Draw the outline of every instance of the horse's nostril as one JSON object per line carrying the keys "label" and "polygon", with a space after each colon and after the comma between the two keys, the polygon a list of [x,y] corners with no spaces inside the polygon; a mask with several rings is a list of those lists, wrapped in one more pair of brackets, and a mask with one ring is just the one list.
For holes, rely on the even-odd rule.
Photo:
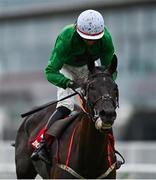
{"label": "horse's nostril", "polygon": [[107,115],[106,114],[104,110],[103,110],[99,112],[99,116],[103,117],[103,116]]}
{"label": "horse's nostril", "polygon": [[99,116],[101,117],[105,117],[103,116],[108,117],[112,117],[116,118],[116,112],[112,110],[108,110],[110,111],[106,110],[108,111],[103,110],[99,112]]}

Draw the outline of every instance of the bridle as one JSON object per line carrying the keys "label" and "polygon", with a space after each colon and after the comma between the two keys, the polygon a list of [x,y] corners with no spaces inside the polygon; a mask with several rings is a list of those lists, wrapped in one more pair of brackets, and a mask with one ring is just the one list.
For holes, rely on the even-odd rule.
{"label": "bridle", "polygon": [[96,113],[95,107],[99,101],[112,101],[112,103],[115,109],[118,107],[119,107],[119,98],[118,87],[116,83],[112,80],[116,87],[115,89],[116,93],[116,97],[115,99],[111,96],[108,94],[103,95],[96,99],[94,103],[91,104],[89,100],[89,90],[92,84],[94,83],[95,79],[96,78],[108,76],[108,73],[104,72],[99,72],[101,73],[98,73],[91,75],[92,76],[90,77],[94,79],[91,81],[87,82],[86,88],[84,90],[80,91],[79,92],[74,90],[74,91],[78,93],[84,104],[84,105],[87,110],[84,112],[95,122],[97,120],[98,116],[97,111]]}

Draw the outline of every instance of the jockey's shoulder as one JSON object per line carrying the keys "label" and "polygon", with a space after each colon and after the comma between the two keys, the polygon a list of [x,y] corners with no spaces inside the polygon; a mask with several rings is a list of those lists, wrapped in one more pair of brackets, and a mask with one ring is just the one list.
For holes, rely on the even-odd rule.
{"label": "jockey's shoulder", "polygon": [[75,26],[75,24],[68,24],[70,25],[66,25],[62,30],[59,35],[59,36],[61,39],[70,41],[71,40],[73,36],[76,31]]}
{"label": "jockey's shoulder", "polygon": [[111,34],[107,27],[105,27],[104,30],[104,34],[103,39],[105,39],[105,41],[110,41],[112,39]]}

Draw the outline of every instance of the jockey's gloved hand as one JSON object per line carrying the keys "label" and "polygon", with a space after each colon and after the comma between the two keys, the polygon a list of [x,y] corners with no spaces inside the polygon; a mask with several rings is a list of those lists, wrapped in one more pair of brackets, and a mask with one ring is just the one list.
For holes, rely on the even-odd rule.
{"label": "jockey's gloved hand", "polygon": [[74,81],[70,80],[67,86],[69,88],[73,89],[74,90],[80,87],[80,85]]}

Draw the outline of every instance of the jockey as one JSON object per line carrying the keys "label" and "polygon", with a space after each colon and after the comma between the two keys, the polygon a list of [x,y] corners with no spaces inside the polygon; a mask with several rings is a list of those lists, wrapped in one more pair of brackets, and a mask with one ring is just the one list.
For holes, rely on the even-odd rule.
{"label": "jockey", "polygon": [[[49,60],[48,65],[45,70],[45,74],[49,82],[58,87],[57,98],[60,99],[69,95],[73,93],[72,89],[80,88],[80,84],[78,84],[78,79],[81,78],[81,79],[86,78],[89,72],[88,68],[90,63],[100,59],[101,65],[107,67],[111,62],[112,58],[114,54],[114,48],[110,32],[108,30],[105,26],[103,17],[98,11],[92,10],[85,10],[79,15],[76,23],[66,26],[58,36],[53,50]],[[65,117],[69,115],[74,108],[74,104],[71,98],[60,102],[57,105],[56,110],[50,117],[46,126],[47,131],[52,124],[56,121]],[[43,138],[40,143],[31,156],[31,158],[35,160],[39,158],[43,160],[47,160],[47,156],[45,152],[46,143],[46,130],[45,132]]]}

